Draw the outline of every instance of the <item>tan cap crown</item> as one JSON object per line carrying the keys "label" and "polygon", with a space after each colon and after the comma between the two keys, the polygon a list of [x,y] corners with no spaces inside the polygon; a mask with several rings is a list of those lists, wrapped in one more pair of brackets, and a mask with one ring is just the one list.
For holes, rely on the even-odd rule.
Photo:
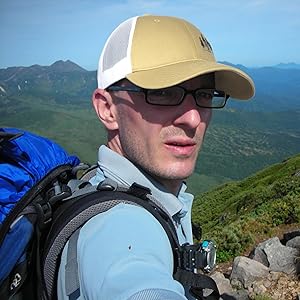
{"label": "tan cap crown", "polygon": [[[216,62],[211,45],[203,34],[193,25],[185,20],[173,17],[161,16],[142,16],[129,19],[121,24],[112,34],[109,38],[100,57],[98,73],[98,83],[99,87],[104,88],[123,78],[126,78],[140,87],[152,89],[162,88],[175,85],[200,75],[213,72],[215,73],[215,88],[224,92],[232,97],[239,99],[250,99],[254,94],[254,84],[250,77],[242,71],[236,68],[222,64]],[[125,46],[126,50],[119,49]]]}

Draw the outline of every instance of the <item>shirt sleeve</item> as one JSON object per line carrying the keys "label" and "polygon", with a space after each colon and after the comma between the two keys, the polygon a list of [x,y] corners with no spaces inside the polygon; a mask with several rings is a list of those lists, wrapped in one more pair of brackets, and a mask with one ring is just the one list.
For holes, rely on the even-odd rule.
{"label": "shirt sleeve", "polygon": [[[159,299],[185,300],[183,285],[173,279],[173,253],[167,235],[158,221],[145,209],[137,206],[126,204],[119,204],[108,211],[95,216],[82,227],[78,238],[77,251],[80,291],[80,299],[130,300],[151,299],[161,300]],[[58,282],[58,295],[65,295],[63,280],[64,273],[60,270]],[[59,269],[63,268],[64,258]]]}

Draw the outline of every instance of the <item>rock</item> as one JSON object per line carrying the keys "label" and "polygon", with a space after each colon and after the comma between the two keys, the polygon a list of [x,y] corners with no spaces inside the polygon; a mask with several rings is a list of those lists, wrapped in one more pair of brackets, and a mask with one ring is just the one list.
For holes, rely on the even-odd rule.
{"label": "rock", "polygon": [[[300,241],[300,230],[290,232],[285,234],[286,241],[284,246],[277,237],[272,238],[261,243],[257,246],[249,257],[235,257],[230,277],[230,286],[228,280],[222,273],[216,272],[211,276],[217,284],[222,296],[220,299],[227,300],[245,300],[254,299],[259,295],[268,295],[270,299],[287,300],[300,300],[299,294],[300,292],[300,249],[299,245]],[[229,275],[228,269],[223,268],[224,272]]]}
{"label": "rock", "polygon": [[221,296],[220,300],[248,300],[252,299],[250,298],[248,293],[247,290],[243,289],[240,290],[236,291],[235,291],[229,294],[226,293],[221,295]]}
{"label": "rock", "polygon": [[217,285],[220,293],[221,294],[225,293],[230,294],[233,292],[233,289],[230,283],[230,280],[226,278],[225,277],[222,273],[219,272],[215,272],[209,277],[213,278]]}
{"label": "rock", "polygon": [[268,277],[268,280],[273,281],[278,281],[279,277],[280,279],[281,273],[272,271],[270,271],[270,273]]}
{"label": "rock", "polygon": [[263,283],[264,287],[269,288],[271,287],[272,283],[270,280],[266,279]]}
{"label": "rock", "polygon": [[267,277],[269,273],[269,269],[261,263],[246,257],[239,256],[234,259],[233,265],[233,269],[231,274],[230,277],[232,284],[237,281],[241,282],[244,288],[246,288],[250,287],[253,282],[257,280],[263,279]]}
{"label": "rock", "polygon": [[258,282],[254,282],[252,286],[254,294],[258,295],[266,293],[267,289],[264,285],[262,281]]}
{"label": "rock", "polygon": [[244,287],[241,281],[238,281],[240,280],[236,278],[232,278],[230,281],[233,288],[239,290],[244,288]]}
{"label": "rock", "polygon": [[276,237],[266,241],[261,244],[262,249],[266,253],[269,264],[269,270],[274,271],[283,272],[287,274],[296,274],[295,258],[297,257],[298,253],[296,249],[289,247],[283,246],[280,241],[278,237]]}
{"label": "rock", "polygon": [[267,257],[267,256],[263,249],[264,244],[262,243],[261,243],[250,253],[249,258],[250,258],[257,261],[261,263],[267,267],[269,267],[269,263]]}
{"label": "rock", "polygon": [[297,275],[299,280],[300,280],[300,256],[295,259],[296,274]]}
{"label": "rock", "polygon": [[286,246],[289,247],[295,248],[300,250],[300,236],[297,236],[287,241]]}
{"label": "rock", "polygon": [[275,298],[273,299],[277,299],[280,300],[282,296],[281,295],[279,292],[275,292],[272,296]]}
{"label": "rock", "polygon": [[237,300],[249,300],[250,298],[247,291],[243,289],[242,289],[240,290],[239,290],[233,293],[232,296]]}

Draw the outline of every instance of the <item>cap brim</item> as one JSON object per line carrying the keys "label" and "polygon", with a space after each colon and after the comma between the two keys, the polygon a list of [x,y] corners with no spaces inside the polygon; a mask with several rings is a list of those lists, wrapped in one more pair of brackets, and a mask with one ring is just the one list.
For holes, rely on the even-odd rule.
{"label": "cap brim", "polygon": [[151,89],[163,88],[175,85],[198,76],[213,72],[215,72],[215,88],[218,90],[223,91],[231,97],[238,99],[246,100],[254,96],[255,90],[254,84],[251,78],[244,72],[236,68],[226,65],[218,63],[199,60],[192,60],[155,68],[151,69],[134,71],[126,76],[126,78],[135,84],[141,87]]}

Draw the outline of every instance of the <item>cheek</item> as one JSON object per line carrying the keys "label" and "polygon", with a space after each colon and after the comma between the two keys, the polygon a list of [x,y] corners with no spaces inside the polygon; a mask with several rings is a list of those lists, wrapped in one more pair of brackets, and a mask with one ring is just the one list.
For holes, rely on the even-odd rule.
{"label": "cheek", "polygon": [[169,110],[164,107],[157,106],[147,105],[146,109],[144,109],[142,114],[141,117],[144,121],[151,125],[155,126],[160,124],[161,125],[171,122],[173,116],[171,112],[170,114],[170,108]]}
{"label": "cheek", "polygon": [[207,127],[208,126],[211,120],[212,116],[212,109],[204,109],[200,111],[201,122],[206,123]]}
{"label": "cheek", "polygon": [[152,140],[159,138],[160,131],[162,127],[160,117],[161,114],[158,111],[154,112],[150,110],[146,110],[144,114],[139,113],[139,112],[132,109],[133,108],[124,107],[124,109],[119,111],[122,113],[118,115],[119,134],[124,137],[124,135],[129,134],[136,140],[144,140],[144,143],[151,143]]}

